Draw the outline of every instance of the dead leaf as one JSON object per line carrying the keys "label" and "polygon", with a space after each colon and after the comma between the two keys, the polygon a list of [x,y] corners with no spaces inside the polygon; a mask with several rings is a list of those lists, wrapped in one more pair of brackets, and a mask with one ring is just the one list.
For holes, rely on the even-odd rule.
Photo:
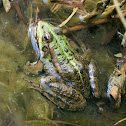
{"label": "dead leaf", "polygon": [[5,9],[6,12],[10,12],[9,11],[11,7],[10,1],[8,0],[3,0],[3,5]]}

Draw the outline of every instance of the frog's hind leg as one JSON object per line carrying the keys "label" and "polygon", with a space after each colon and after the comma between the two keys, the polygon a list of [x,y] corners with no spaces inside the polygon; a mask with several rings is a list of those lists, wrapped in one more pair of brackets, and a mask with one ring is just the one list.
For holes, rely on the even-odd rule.
{"label": "frog's hind leg", "polygon": [[58,78],[54,76],[46,76],[48,77],[43,77],[41,78],[41,82],[40,86],[42,94],[45,96],[52,102],[59,107],[63,109],[69,110],[71,111],[75,111],[83,109],[86,105],[86,101],[82,95],[81,94],[81,93],[69,86],[69,84],[61,79]]}
{"label": "frog's hind leg", "polygon": [[100,96],[100,90],[98,78],[97,75],[98,77],[97,69],[93,61],[91,61],[89,65],[89,75],[90,83],[92,91],[93,96],[97,98],[101,97]]}

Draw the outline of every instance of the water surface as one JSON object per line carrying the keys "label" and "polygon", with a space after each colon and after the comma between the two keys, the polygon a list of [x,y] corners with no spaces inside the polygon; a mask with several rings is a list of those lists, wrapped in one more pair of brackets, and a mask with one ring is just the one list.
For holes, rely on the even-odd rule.
{"label": "water surface", "polygon": [[[4,8],[1,8],[0,19],[0,66],[0,125],[5,126],[21,126],[23,125],[28,126],[32,126],[46,125],[44,126],[53,125],[75,125],[73,124],[88,126],[112,126],[116,122],[126,116],[126,110],[125,106],[126,102],[125,97],[120,108],[116,110],[112,109],[110,105],[106,104],[104,107],[104,111],[102,112],[98,109],[94,101],[88,100],[87,107],[83,110],[79,112],[67,112],[62,110],[58,108],[49,101],[38,92],[30,87],[30,84],[22,79],[25,78],[35,83],[39,83],[40,76],[33,77],[25,74],[24,70],[24,66],[28,60],[32,62],[36,59],[27,33],[28,27],[23,23],[19,17],[15,8],[15,4],[16,3],[12,2],[12,7],[9,13],[5,13]],[[89,47],[92,51],[92,56],[95,60],[100,73],[100,83],[103,94],[107,91],[107,84],[109,76],[112,72],[115,66],[115,59],[113,55],[120,52],[120,41],[116,34],[110,41],[110,43],[106,45],[103,45],[105,38],[111,30],[117,30],[118,28],[123,31],[123,29],[119,23],[115,25],[110,23],[104,25],[100,25],[89,29],[85,29],[72,33],[66,35],[77,42],[75,43],[81,42],[85,44],[88,49]],[[39,4],[40,10],[40,19],[48,21],[56,25],[61,23],[71,12],[71,10],[67,11],[63,11],[55,14],[51,13],[50,8],[51,5],[49,6],[42,5],[41,7]],[[19,2],[21,11],[28,23],[35,20],[35,14],[36,4],[31,5],[32,0],[23,0]],[[125,122],[120,124],[120,126],[124,126]],[[106,99],[102,99],[102,102],[106,101]],[[68,22],[68,26],[72,25]],[[92,8],[89,9],[92,10]]]}

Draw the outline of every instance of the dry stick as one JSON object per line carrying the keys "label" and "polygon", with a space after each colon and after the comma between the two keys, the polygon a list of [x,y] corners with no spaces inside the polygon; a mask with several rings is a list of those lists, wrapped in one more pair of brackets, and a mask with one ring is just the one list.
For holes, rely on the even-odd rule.
{"label": "dry stick", "polygon": [[12,126],[13,122],[13,120],[10,120],[9,124],[6,126]]}
{"label": "dry stick", "polygon": [[50,11],[51,9],[51,12],[55,13],[59,11],[59,10],[62,6],[62,3],[61,5],[57,4],[55,4],[51,7]]}
{"label": "dry stick", "polygon": [[20,9],[18,2],[16,2],[15,5],[16,10],[20,18],[25,25],[27,25],[28,24],[24,17],[23,16]]}
{"label": "dry stick", "polygon": [[[125,18],[126,15],[126,10],[122,10],[121,12],[122,12]],[[116,18],[120,18],[120,15],[118,14],[114,16]]]}
{"label": "dry stick", "polygon": [[84,5],[84,1],[72,1],[68,0],[66,1],[62,0],[54,1],[56,0],[50,2],[58,4],[60,4],[71,7],[83,7]]}
{"label": "dry stick", "polygon": [[6,102],[6,105],[10,113],[12,113],[12,111],[8,104]]}
{"label": "dry stick", "polygon": [[[73,16],[77,11],[78,9],[78,7],[74,7],[76,8],[73,8],[73,11],[69,17],[59,25],[59,27],[63,27]],[[84,0],[81,0],[82,3]]]}
{"label": "dry stick", "polygon": [[[69,31],[76,31],[76,30],[79,30],[83,28],[88,28],[88,27],[91,27],[98,24],[96,22],[97,22],[97,21],[91,24],[91,25],[88,25],[87,24],[83,26],[83,25],[79,25],[76,27],[77,26],[70,28],[66,30],[63,30],[63,33],[67,33],[67,30]],[[61,27],[64,26],[68,22],[76,12],[79,9],[77,8],[77,10],[74,12],[74,9],[72,13],[66,20],[59,25],[59,27]],[[125,4],[125,0],[122,1],[121,6]],[[100,22],[102,22],[102,19],[100,21],[98,20],[99,24],[102,24]],[[103,21],[103,23],[106,23],[106,19],[105,19],[105,22]],[[83,1],[83,0],[80,0]],[[76,8],[73,8],[76,9]],[[109,20],[107,19],[107,20]],[[120,15],[119,15],[120,16]],[[104,19],[103,19],[104,20]],[[108,21],[107,21],[108,22]],[[96,23],[96,24],[95,24]],[[77,27],[78,27],[78,28]]]}
{"label": "dry stick", "polygon": [[120,17],[120,21],[121,20],[123,25],[126,31],[126,21],[120,9],[119,4],[117,0],[113,0],[114,3],[116,7],[117,13],[118,13]]}
{"label": "dry stick", "polygon": [[[66,33],[75,31],[80,30],[82,29],[91,27],[97,25],[103,24],[111,21],[111,19],[110,18],[106,18],[104,19],[100,19],[95,21],[88,25],[87,23],[82,25],[73,26],[73,27],[67,29],[63,29],[62,32],[63,34],[67,34]],[[118,15],[113,16],[116,18],[120,18],[120,15],[116,14]],[[126,10],[121,11],[125,14],[122,15],[124,15],[125,18],[126,14],[125,11],[126,13]]]}
{"label": "dry stick", "polygon": [[67,29],[63,29],[62,33],[65,34],[65,33],[75,31],[80,30],[84,28],[87,28],[92,27],[92,26],[101,24],[106,23],[110,21],[110,19],[106,18],[107,19],[102,19],[95,21],[94,22],[94,23],[87,25],[89,24],[82,25],[78,25]]}
{"label": "dry stick", "polygon": [[[120,19],[125,29],[126,30],[126,19],[124,17],[123,13],[121,11],[119,4],[117,0],[113,0],[114,3],[116,7],[117,12],[120,17]],[[126,32],[125,31],[121,45],[122,43],[123,47],[125,43],[123,42],[126,38]],[[126,0],[124,1],[126,4]]]}
{"label": "dry stick", "polygon": [[65,25],[73,16],[77,11],[78,9],[78,7],[74,8],[73,7],[73,11],[69,17],[58,26],[61,27]]}

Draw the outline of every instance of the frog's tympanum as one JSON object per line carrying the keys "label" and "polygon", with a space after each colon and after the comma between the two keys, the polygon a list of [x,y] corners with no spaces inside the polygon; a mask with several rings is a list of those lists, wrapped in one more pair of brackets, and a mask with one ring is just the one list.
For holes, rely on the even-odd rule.
{"label": "frog's tympanum", "polygon": [[86,60],[85,59],[82,55],[75,53],[75,52],[71,47],[65,35],[60,35],[55,32],[55,27],[52,25],[48,23],[43,21],[39,21],[36,25],[32,24],[29,29],[29,34],[31,38],[31,42],[34,49],[37,55],[39,60],[43,63],[43,70],[45,71],[46,75],[41,77],[40,84],[38,87],[42,94],[48,98],[49,100],[59,107],[63,109],[74,111],[80,110],[84,108],[86,105],[86,99],[89,98],[91,90],[90,87],[92,88],[92,93],[95,97],[99,97],[100,93],[99,92],[99,87],[95,85],[97,82],[97,80],[95,76],[95,73],[92,61]]}

